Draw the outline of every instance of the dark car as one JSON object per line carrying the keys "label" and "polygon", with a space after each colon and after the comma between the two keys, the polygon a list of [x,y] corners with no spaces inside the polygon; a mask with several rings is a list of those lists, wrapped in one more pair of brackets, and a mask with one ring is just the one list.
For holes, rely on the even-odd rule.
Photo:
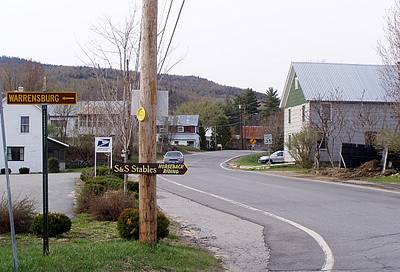
{"label": "dark car", "polygon": [[169,151],[164,155],[163,162],[166,163],[176,163],[183,164],[184,162],[184,155],[179,151]]}

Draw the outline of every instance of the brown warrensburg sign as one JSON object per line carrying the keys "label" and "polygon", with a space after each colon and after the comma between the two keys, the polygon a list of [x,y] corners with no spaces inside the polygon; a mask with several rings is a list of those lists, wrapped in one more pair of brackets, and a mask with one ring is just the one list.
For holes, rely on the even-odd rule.
{"label": "brown warrensburg sign", "polygon": [[36,104],[77,104],[77,94],[74,92],[51,92],[47,93],[39,92],[7,92],[7,104],[23,105]]}
{"label": "brown warrensburg sign", "polygon": [[114,173],[134,174],[157,175],[155,174],[174,175],[182,175],[187,172],[187,168],[185,164],[176,164],[154,163],[114,163],[113,168]]}

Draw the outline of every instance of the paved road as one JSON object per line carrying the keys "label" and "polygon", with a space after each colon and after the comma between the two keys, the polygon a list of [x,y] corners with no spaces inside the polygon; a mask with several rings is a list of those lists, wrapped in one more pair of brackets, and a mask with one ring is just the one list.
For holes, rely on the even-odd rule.
{"label": "paved road", "polygon": [[[61,212],[66,214],[71,217],[73,217],[73,207],[75,184],[78,177],[79,179],[79,173],[58,173],[56,174],[49,174],[49,210],[55,212]],[[36,209],[38,212],[42,212],[42,174],[29,174],[27,175],[11,175],[10,178],[12,193],[15,199],[27,196],[35,202]],[[0,198],[2,195],[6,196],[6,184],[5,177],[3,174],[0,178]]]}
{"label": "paved road", "polygon": [[[264,227],[264,239],[270,250],[269,271],[317,271],[324,267],[329,269],[334,262],[333,271],[400,271],[400,212],[400,194],[352,186],[271,176],[248,172],[223,169],[219,164],[232,157],[243,154],[243,151],[222,151],[197,154],[185,157],[190,171],[184,176],[166,176],[158,178],[158,184],[160,188],[204,205],[239,217],[260,225]],[[329,254],[329,248],[334,256]]]}

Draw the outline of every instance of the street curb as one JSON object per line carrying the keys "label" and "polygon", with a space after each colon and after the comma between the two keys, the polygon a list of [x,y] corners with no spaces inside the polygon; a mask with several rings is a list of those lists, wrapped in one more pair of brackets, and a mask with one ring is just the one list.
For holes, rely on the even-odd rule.
{"label": "street curb", "polygon": [[276,171],[273,173],[269,173],[266,171],[248,170],[232,167],[229,163],[234,160],[245,155],[239,155],[225,162],[224,163],[227,169],[234,171],[240,171],[257,174],[262,175],[277,177],[294,179],[312,182],[316,182],[341,185],[368,189],[373,190],[388,192],[397,194],[400,193],[400,188],[393,187],[388,184],[375,183],[367,181],[359,180],[350,180],[328,179],[319,179],[311,177],[306,177],[290,176],[277,173],[278,172],[285,172],[283,171]]}

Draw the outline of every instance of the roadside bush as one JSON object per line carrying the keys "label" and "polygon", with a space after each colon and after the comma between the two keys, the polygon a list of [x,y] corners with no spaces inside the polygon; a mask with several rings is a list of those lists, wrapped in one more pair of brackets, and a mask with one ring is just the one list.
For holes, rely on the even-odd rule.
{"label": "roadside bush", "polygon": [[[71,228],[71,221],[69,217],[64,214],[60,213],[49,213],[48,218],[48,229],[49,237],[55,237],[64,233],[68,232]],[[38,214],[34,219],[31,229],[33,233],[39,236],[43,234],[44,222],[44,218],[43,214]]]}
{"label": "roadside bush", "polygon": [[80,176],[80,179],[85,182],[90,178],[94,177],[94,168],[85,168],[87,169],[83,169]]}
{"label": "roadside bush", "polygon": [[98,166],[97,175],[100,176],[105,176],[110,174],[110,170],[108,166],[103,165],[99,167]]}
{"label": "roadside bush", "polygon": [[[16,233],[24,233],[28,232],[33,221],[35,216],[34,203],[33,201],[26,197],[20,200],[13,200],[13,207],[14,221]],[[10,232],[10,226],[8,208],[8,201],[3,195],[0,201],[0,234]]]}
{"label": "roadside bush", "polygon": [[313,148],[316,143],[317,143],[318,137],[317,133],[310,127],[305,127],[299,132],[293,134],[291,138],[291,142],[285,143],[291,156],[295,159],[296,163],[300,165],[305,168],[311,168],[313,164],[312,158]]}
{"label": "roadside bush", "polygon": [[19,173],[22,174],[29,174],[30,172],[30,168],[26,167],[23,167],[19,168]]}
{"label": "roadside bush", "polygon": [[77,193],[76,212],[78,213],[87,212],[89,209],[90,200],[97,195],[89,188],[90,187],[84,185],[79,189]]}
{"label": "roadside bush", "polygon": [[[119,218],[118,217],[117,227],[120,237],[130,240],[139,240],[139,209],[125,209],[121,214]],[[165,214],[158,210],[157,215],[157,239],[161,239],[167,237],[169,233],[169,225],[170,223],[168,219]]]}
{"label": "roadside bush", "polygon": [[[89,211],[90,203],[92,198],[103,195],[106,191],[114,191],[123,190],[123,180],[117,177],[112,175],[108,176],[102,176],[87,178],[78,191],[77,196],[77,202],[76,209],[77,213]],[[128,181],[127,186],[128,192],[133,193],[133,197],[138,198],[138,193],[139,187],[137,182],[132,181]]]}
{"label": "roadside bush", "polygon": [[53,157],[48,159],[48,169],[49,173],[58,173],[60,172],[59,165],[59,161],[55,158]]}
{"label": "roadside bush", "polygon": [[137,208],[136,199],[134,193],[129,193],[125,194],[123,191],[119,190],[120,191],[110,191],[106,192],[102,195],[98,196],[93,196],[89,201],[89,211],[97,220],[104,221],[116,221],[124,209],[131,208]]}
{"label": "roadside bush", "polygon": [[[0,170],[0,174],[5,175],[5,168],[3,168]],[[9,174],[11,174],[11,172],[12,172],[10,168],[7,170],[9,170]]]}

